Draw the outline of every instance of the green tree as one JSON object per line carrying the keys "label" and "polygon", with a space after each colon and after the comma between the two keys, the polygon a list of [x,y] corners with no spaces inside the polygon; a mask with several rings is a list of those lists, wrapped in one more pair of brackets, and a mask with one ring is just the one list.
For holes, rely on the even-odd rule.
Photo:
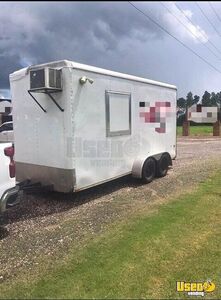
{"label": "green tree", "polygon": [[181,98],[178,98],[177,101],[177,107],[181,108],[182,109],[186,107],[186,98],[185,100],[182,96]]}
{"label": "green tree", "polygon": [[187,104],[188,108],[189,107],[193,105],[194,104],[198,103],[198,102],[200,99],[201,98],[197,95],[195,95],[194,98],[192,92],[189,92],[186,97],[186,99],[182,97],[181,97],[177,99],[177,107],[182,108],[180,109],[185,109]]}
{"label": "green tree", "polygon": [[209,92],[205,91],[203,96],[202,97],[202,105],[205,106],[212,106],[211,95]]}
{"label": "green tree", "polygon": [[217,106],[217,96],[219,96],[215,93],[213,92],[211,93],[210,102],[211,106]]}
{"label": "green tree", "polygon": [[193,104],[197,104],[199,102],[200,98],[200,97],[201,96],[195,95],[193,99]]}
{"label": "green tree", "polygon": [[219,107],[221,107],[221,92],[218,92],[216,95],[216,105]]}
{"label": "green tree", "polygon": [[189,92],[186,97],[186,103],[188,107],[192,106],[194,102],[193,97],[193,96],[192,92]]}

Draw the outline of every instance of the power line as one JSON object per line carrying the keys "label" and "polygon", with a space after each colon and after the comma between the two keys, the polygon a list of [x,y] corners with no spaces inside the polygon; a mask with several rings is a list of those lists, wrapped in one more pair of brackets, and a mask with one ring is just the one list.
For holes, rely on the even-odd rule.
{"label": "power line", "polygon": [[213,28],[215,32],[219,35],[220,38],[221,36],[221,35],[217,30],[213,23],[211,22],[202,9],[196,1],[195,3],[203,15],[207,20]]}
{"label": "power line", "polygon": [[163,4],[165,3],[160,2],[161,5],[175,18],[176,18],[177,21],[182,25],[183,25],[184,28],[192,34],[192,36],[193,36],[198,40],[199,40],[201,44],[211,52],[216,58],[220,59],[221,58],[217,56],[215,52],[211,50],[208,46],[201,41],[199,37],[195,34],[182,22],[181,22],[179,18],[174,14],[173,13],[166,5]]}
{"label": "power line", "polygon": [[172,37],[174,39],[191,52],[196,56],[206,63],[208,65],[219,73],[221,74],[221,71],[218,69],[205,59],[184,43],[172,34],[170,32],[157,22],[151,17],[140,9],[133,4],[132,2],[128,1],[129,4],[133,7],[140,13],[152,22],[162,30]]}
{"label": "power line", "polygon": [[[193,23],[191,19],[187,16],[179,6],[174,2],[175,5],[179,10],[191,24],[196,27],[196,24]],[[221,50],[218,49],[214,43],[212,43],[207,36],[207,34],[206,36],[203,32],[201,33],[205,36],[204,37],[208,39],[208,43],[211,44],[221,55]]]}
{"label": "power line", "polygon": [[213,6],[212,6],[211,2],[208,1],[209,4],[214,13],[219,21],[221,22],[221,18],[220,17],[217,13]]}

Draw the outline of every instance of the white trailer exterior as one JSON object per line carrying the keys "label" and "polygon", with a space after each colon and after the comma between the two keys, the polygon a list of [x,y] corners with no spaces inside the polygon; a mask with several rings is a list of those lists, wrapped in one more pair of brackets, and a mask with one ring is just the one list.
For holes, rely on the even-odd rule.
{"label": "white trailer exterior", "polygon": [[[146,159],[151,156],[158,161],[163,153],[168,153],[173,160],[176,155],[176,87],[172,85],[85,65],[74,62],[65,60],[33,66],[17,71],[10,75],[10,83],[12,96],[14,131],[16,174],[16,180],[20,182],[28,179],[32,182],[40,182],[44,185],[53,185],[53,190],[61,192],[69,192],[78,191],[131,173],[136,177],[142,177],[142,169]],[[61,71],[61,87],[50,93],[48,74],[50,68]],[[44,77],[46,90],[35,90],[33,86],[30,94],[30,80],[35,80],[35,75]],[[44,75],[34,72],[42,69],[46,70]],[[40,107],[34,100],[38,101]]]}

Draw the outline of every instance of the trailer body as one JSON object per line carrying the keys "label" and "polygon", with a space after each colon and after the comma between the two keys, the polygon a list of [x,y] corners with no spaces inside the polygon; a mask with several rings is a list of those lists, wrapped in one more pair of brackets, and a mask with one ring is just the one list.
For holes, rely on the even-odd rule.
{"label": "trailer body", "polygon": [[[141,177],[142,165],[147,157],[158,157],[163,153],[168,153],[173,160],[176,155],[176,87],[172,85],[81,64],[64,60],[30,67],[17,71],[10,75],[10,83],[12,96],[14,131],[16,174],[16,180],[20,182],[26,180],[33,182],[40,182],[44,185],[52,185],[55,191],[64,192],[74,192],[132,173],[137,177]],[[42,80],[42,77],[46,84],[40,89],[38,80]],[[56,83],[50,83],[50,71]]]}

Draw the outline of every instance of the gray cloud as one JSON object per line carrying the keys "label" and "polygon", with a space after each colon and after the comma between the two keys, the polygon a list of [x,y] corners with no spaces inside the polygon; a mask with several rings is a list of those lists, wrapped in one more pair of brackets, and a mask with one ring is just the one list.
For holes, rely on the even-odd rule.
{"label": "gray cloud", "polygon": [[[40,63],[60,59],[72,59],[87,63],[97,63],[99,57],[118,51],[121,57],[121,46],[126,39],[144,41],[148,39],[158,39],[163,37],[163,33],[152,24],[149,24],[126,3],[106,2],[39,2],[33,3],[0,3],[0,12],[1,24],[0,33],[0,67],[1,71],[0,84],[0,88],[8,88],[8,77],[9,73],[26,65]],[[152,12],[156,13],[154,7]]]}
{"label": "gray cloud", "polygon": [[[9,88],[9,74],[16,70],[20,69],[22,66],[20,62],[19,63],[20,59],[19,56],[13,55],[7,55],[7,51],[6,53],[0,56],[0,89],[5,89]],[[2,92],[1,94],[3,94]]]}
{"label": "gray cloud", "polygon": [[[178,84],[182,81],[182,77],[176,67],[177,57],[173,55],[173,51],[180,51],[181,47],[171,43],[171,39],[164,37],[168,36],[152,23],[148,21],[126,2],[19,2],[0,2],[0,17],[1,21],[0,32],[0,90],[9,89],[9,73],[28,65],[63,59],[68,59],[105,68],[128,73],[149,78]],[[158,3],[152,2],[136,2],[137,6],[147,12],[156,20],[170,31],[183,40],[197,45],[197,41]],[[180,13],[172,2],[165,4],[181,18]],[[199,26],[194,28],[187,22],[187,26],[200,37],[201,30]],[[188,9],[188,15],[192,17],[192,12]],[[185,58],[181,66],[186,67]],[[187,52],[181,51],[182,56]],[[193,70],[192,77],[196,76]],[[181,21],[186,22],[184,17]]]}

